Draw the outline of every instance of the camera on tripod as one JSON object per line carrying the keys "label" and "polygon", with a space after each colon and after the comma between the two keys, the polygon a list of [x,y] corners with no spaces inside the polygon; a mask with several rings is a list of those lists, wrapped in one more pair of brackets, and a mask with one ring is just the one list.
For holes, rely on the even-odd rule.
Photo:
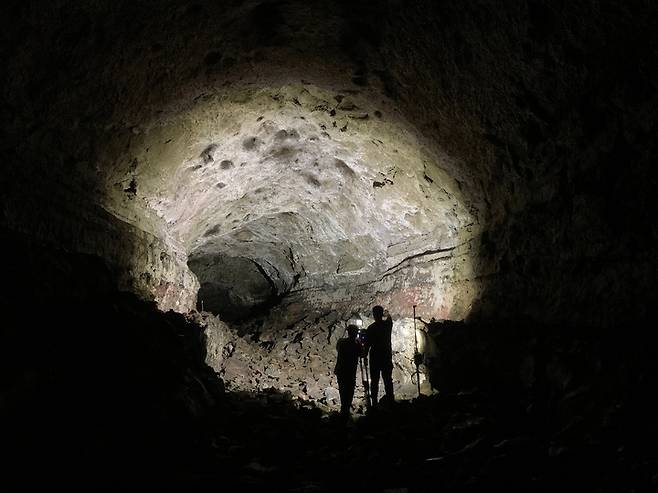
{"label": "camera on tripod", "polygon": [[367,334],[366,330],[363,326],[362,320],[358,319],[354,321],[354,324],[358,329],[356,337],[356,342],[360,349],[360,357],[363,358],[367,355]]}

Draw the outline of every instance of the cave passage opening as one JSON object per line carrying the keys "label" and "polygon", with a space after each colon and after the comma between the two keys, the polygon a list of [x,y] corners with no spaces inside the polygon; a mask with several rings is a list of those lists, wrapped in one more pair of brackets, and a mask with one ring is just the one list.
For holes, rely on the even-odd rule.
{"label": "cave passage opening", "polygon": [[[319,386],[314,390],[305,385],[302,394],[315,399],[329,399],[336,338],[343,336],[344,322],[355,312],[369,318],[372,305],[385,305],[396,320],[398,382],[410,382],[413,350],[412,305],[417,304],[426,318],[466,319],[478,292],[474,270],[480,221],[454,172],[460,165],[427,140],[408,120],[393,101],[377,91],[346,89],[341,85],[288,81],[281,83],[237,85],[208,96],[183,109],[161,112],[166,116],[145,126],[123,160],[134,164],[116,181],[136,183],[129,192],[117,188],[107,201],[119,216],[132,217],[138,226],[151,229],[182,261],[178,268],[193,274],[187,296],[191,308],[204,309],[222,320],[224,335],[215,337],[214,343],[222,348],[248,332],[255,344],[229,352],[219,349],[210,364],[237,387],[293,389],[297,393],[313,358],[311,377]],[[282,370],[268,379],[251,377],[263,372],[254,367],[254,360]]]}
{"label": "cave passage opening", "polygon": [[[420,290],[433,314],[465,318],[469,302],[454,308],[456,281],[468,280],[470,241],[475,235],[473,214],[465,205],[457,181],[448,173],[447,158],[431,149],[388,100],[300,83],[269,87],[241,88],[178,115],[175,122],[151,132],[143,145],[151,155],[137,158],[158,163],[145,163],[141,186],[143,202],[162,221],[162,234],[181,246],[200,284],[200,299],[229,321],[246,318],[251,309],[270,305],[291,292],[314,297],[312,304],[328,304],[366,290],[374,300],[372,285],[395,301],[395,292]],[[175,141],[186,150],[185,155],[168,149]],[[444,283],[442,294],[435,288]],[[412,268],[425,263],[426,269]]]}

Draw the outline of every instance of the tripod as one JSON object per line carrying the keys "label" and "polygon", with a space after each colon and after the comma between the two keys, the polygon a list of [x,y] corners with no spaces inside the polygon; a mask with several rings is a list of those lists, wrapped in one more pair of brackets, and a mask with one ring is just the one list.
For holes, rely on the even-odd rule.
{"label": "tripod", "polygon": [[359,356],[359,364],[361,376],[361,380],[364,387],[364,391],[366,402],[366,409],[370,411],[371,405],[370,390],[370,386],[368,366],[367,354],[364,356]]}
{"label": "tripod", "polygon": [[414,358],[413,358],[416,369],[416,380],[419,398],[421,394],[420,381],[420,375],[419,366],[422,362],[423,358],[422,354],[418,352],[418,344],[416,330],[416,305],[413,305],[414,341]]}

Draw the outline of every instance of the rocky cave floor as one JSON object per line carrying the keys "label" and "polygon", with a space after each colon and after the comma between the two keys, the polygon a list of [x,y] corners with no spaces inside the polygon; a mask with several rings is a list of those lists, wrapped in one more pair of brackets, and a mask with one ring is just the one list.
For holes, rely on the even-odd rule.
{"label": "rocky cave floor", "polygon": [[[85,302],[50,299],[30,311],[18,301],[2,305],[8,323],[3,326],[1,424],[4,466],[0,489],[7,492],[2,483],[18,481],[21,491],[34,491],[37,485],[89,491],[177,490],[186,491],[454,491],[590,491],[595,492],[655,491],[658,484],[657,423],[652,346],[638,343],[638,354],[622,348],[618,337],[609,340],[616,358],[592,365],[598,373],[574,372],[564,392],[541,394],[505,384],[477,385],[456,370],[451,373],[452,388],[429,397],[396,403],[374,414],[356,415],[347,424],[310,402],[280,392],[242,393],[225,391],[221,379],[204,363],[203,328],[181,313],[164,313],[130,295],[108,293]],[[582,344],[583,351],[564,354],[579,361],[594,353],[592,344]],[[626,369],[622,380],[605,371],[605,367]],[[462,359],[484,359],[469,352]],[[510,341],[496,337],[508,349]]]}
{"label": "rocky cave floor", "polygon": [[311,404],[281,393],[227,393],[217,420],[210,420],[208,431],[184,473],[176,478],[187,487],[205,488],[220,484],[230,490],[319,492],[340,491],[482,491],[500,487],[502,491],[650,491],[658,485],[657,462],[647,443],[631,443],[614,428],[594,430],[592,424],[575,415],[568,426],[556,433],[540,432],[541,413],[519,409],[509,395],[493,395],[474,390],[398,402],[365,415],[355,415],[345,424],[336,413],[326,413]]}

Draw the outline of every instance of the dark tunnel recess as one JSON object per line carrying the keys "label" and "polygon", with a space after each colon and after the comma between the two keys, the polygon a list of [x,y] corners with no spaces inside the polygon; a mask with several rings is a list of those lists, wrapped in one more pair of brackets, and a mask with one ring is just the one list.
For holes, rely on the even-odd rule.
{"label": "dark tunnel recess", "polygon": [[200,286],[197,298],[197,310],[204,310],[221,316],[224,320],[232,322],[247,319],[275,304],[281,295],[269,276],[257,262],[249,258],[224,256],[206,257],[191,255],[187,264],[199,280]]}

